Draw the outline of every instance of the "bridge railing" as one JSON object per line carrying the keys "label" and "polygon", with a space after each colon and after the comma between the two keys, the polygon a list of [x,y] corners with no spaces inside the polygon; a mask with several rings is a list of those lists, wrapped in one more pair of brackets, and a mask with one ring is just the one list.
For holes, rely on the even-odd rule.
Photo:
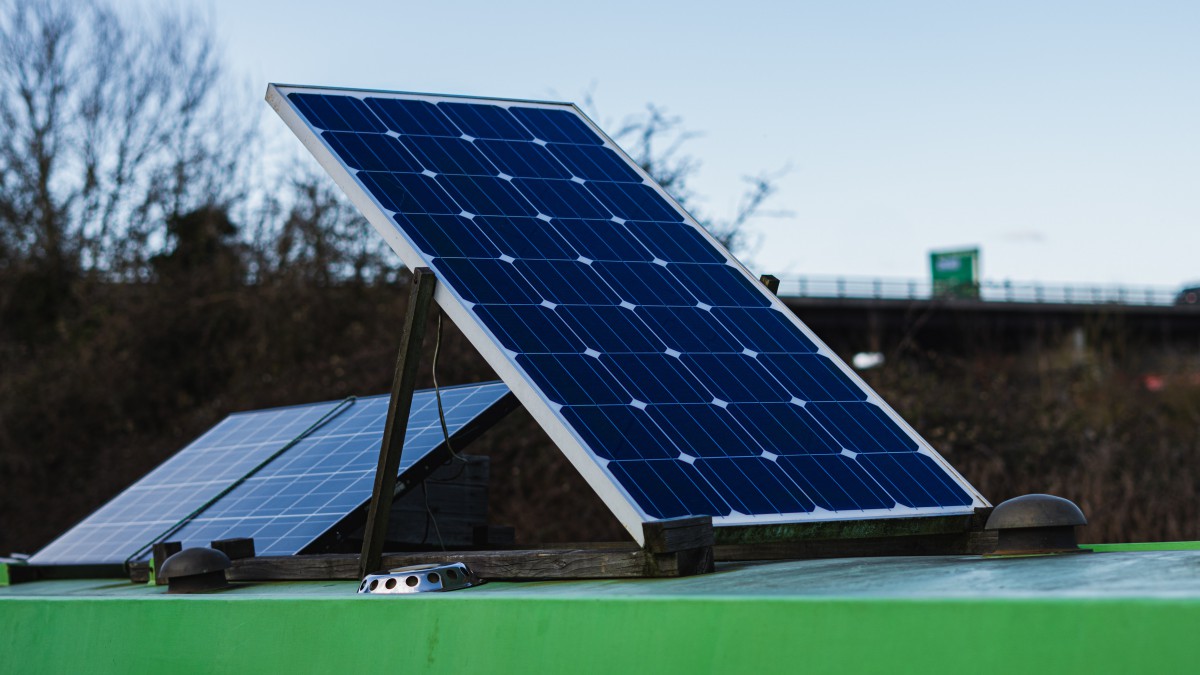
{"label": "bridge railing", "polygon": [[[1059,284],[1035,282],[983,281],[979,287],[979,298],[985,301],[996,302],[1072,304],[1111,304],[1165,306],[1174,304],[1179,293],[1179,288],[1145,285]],[[902,300],[928,300],[934,296],[933,285],[929,280],[838,276],[782,276],[778,295],[786,297],[835,298]]]}

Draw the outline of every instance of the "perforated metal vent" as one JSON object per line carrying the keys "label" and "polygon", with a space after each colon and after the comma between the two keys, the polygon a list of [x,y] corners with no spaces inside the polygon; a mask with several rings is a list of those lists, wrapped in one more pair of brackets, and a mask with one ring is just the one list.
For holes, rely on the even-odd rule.
{"label": "perforated metal vent", "polygon": [[385,574],[368,575],[363,580],[358,590],[359,594],[406,594],[447,591],[473,587],[483,583],[464,563],[455,562],[439,564],[419,565],[394,569]]}

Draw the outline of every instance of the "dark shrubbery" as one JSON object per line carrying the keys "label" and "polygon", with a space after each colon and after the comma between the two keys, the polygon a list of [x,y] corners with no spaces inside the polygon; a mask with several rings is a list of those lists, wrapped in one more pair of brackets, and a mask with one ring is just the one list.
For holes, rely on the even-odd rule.
{"label": "dark shrubbery", "polygon": [[[103,1],[0,0],[0,404],[0,551],[34,551],[230,412],[388,391],[407,295],[407,280],[381,242],[311,163],[273,157],[274,179],[265,178],[255,115],[229,82],[213,34],[204,21],[168,8],[150,16],[122,14]],[[1111,540],[1196,538],[1196,487],[1200,469],[1200,387],[1180,382],[1150,394],[1125,372],[1122,359],[1100,352],[1085,360],[979,354],[948,361],[910,348],[910,358],[894,359],[870,377],[881,393],[993,501],[1035,490],[1076,499],[1093,520],[1087,538]],[[622,529],[527,414],[518,411],[471,449],[494,457],[492,495],[494,521],[516,525],[523,541],[613,539]],[[677,119],[652,106],[616,128],[637,161],[686,203],[696,161],[679,150],[690,136]],[[438,380],[444,384],[491,379],[494,374],[452,326],[444,342]],[[774,174],[751,178],[742,202],[729,219],[701,219],[721,240],[736,248],[744,225],[774,192]],[[421,386],[432,384],[427,362]]]}
{"label": "dark shrubbery", "polygon": [[1182,377],[1159,391],[1150,391],[1116,359],[1092,355],[1084,359],[1051,351],[1018,355],[974,354],[949,360],[928,355],[893,363],[868,377],[874,387],[968,479],[994,503],[1030,492],[1045,492],[1072,499],[1085,511],[1091,524],[1080,533],[1086,541],[1168,541],[1200,538],[1200,500],[1200,386]]}
{"label": "dark shrubbery", "polygon": [[[0,340],[0,550],[34,551],[230,412],[388,391],[409,288],[403,276],[394,281],[323,286],[290,278],[203,291],[188,283],[96,284],[77,287],[70,319],[59,320],[53,339],[28,344],[11,337]],[[1109,541],[1192,539],[1198,537],[1196,497],[1200,472],[1200,387],[1181,381],[1151,393],[1110,359],[1080,360],[1048,352],[1021,356],[982,353],[954,359],[927,354],[894,360],[868,376],[881,395],[994,502],[1029,492],[1049,492],[1076,500],[1092,520],[1084,538]],[[621,538],[621,527],[526,412],[517,411],[468,450],[493,456],[492,511],[494,522],[515,525],[522,541],[560,541]],[[444,385],[495,378],[464,337],[446,322],[437,379]],[[423,366],[420,387],[432,386],[429,360]],[[426,355],[432,355],[433,325],[427,332]]]}

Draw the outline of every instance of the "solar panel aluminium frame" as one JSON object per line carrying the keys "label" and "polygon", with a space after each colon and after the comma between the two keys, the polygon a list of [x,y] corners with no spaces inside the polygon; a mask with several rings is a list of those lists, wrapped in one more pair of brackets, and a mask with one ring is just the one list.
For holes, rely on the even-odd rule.
{"label": "solar panel aluminium frame", "polygon": [[[443,466],[453,460],[453,453],[465,448],[501,421],[519,405],[511,390],[505,393],[490,406],[450,434],[449,441],[444,439],[399,473],[390,504],[403,497]],[[349,510],[335,523],[300,549],[294,555],[352,552],[357,553],[361,543],[354,537],[367,521],[370,499],[369,495],[361,504]],[[440,387],[443,392],[459,388],[500,383],[490,382],[478,382]],[[150,551],[135,559],[144,561],[150,558]],[[432,394],[433,389],[423,389],[416,392]],[[174,534],[165,540],[173,540]],[[384,435],[381,427],[378,434]],[[386,394],[378,398],[387,398]]]}
{"label": "solar panel aluminium frame", "polygon": [[[404,496],[453,458],[451,448],[456,452],[465,448],[501,421],[519,405],[510,389],[479,414],[450,434],[449,445],[444,438],[409,466],[400,472],[392,498],[393,502]],[[361,504],[349,510],[338,520],[294,554],[301,555],[358,551],[359,543],[354,537],[366,521],[370,500],[369,495]],[[87,576],[105,577],[124,576],[125,569],[122,563],[97,562],[32,562],[25,566],[37,578],[81,578]],[[312,404],[304,404],[235,412],[221,421],[240,415],[278,412],[328,403],[337,408],[337,400]],[[440,387],[442,391],[474,386],[501,384],[496,382],[479,382]],[[159,468],[155,467],[113,498],[117,498]],[[135,561],[147,561],[151,556],[150,549],[131,559]],[[71,531],[88,520],[92,513],[66,531]],[[274,462],[289,456],[285,453],[270,461]],[[417,391],[433,395],[432,388]],[[182,449],[163,461],[171,461]],[[163,541],[173,540],[173,535]],[[204,433],[210,433],[215,426]]]}
{"label": "solar panel aluminium frame", "polygon": [[[415,245],[393,222],[384,208],[347,169],[319,135],[287,99],[288,94],[301,93],[404,99],[519,106],[557,110],[570,109],[611,149],[637,171],[643,182],[667,202],[725,258],[727,264],[761,288],[761,283],[602,130],[573,103],[284,84],[271,83],[267,86],[266,101],[409,269],[428,266]],[[640,509],[631,495],[597,463],[583,442],[524,376],[517,362],[500,345],[500,341],[470,312],[468,303],[445,283],[438,283],[434,299],[494,370],[636,541],[643,545],[642,523],[657,520]],[[713,517],[714,527],[767,524],[966,514],[991,504],[868,385],[773,294],[762,288],[773,307],[789,320],[867,396],[867,401],[876,405],[917,444],[919,452],[932,458],[972,499],[972,504],[961,507],[913,508],[900,506],[875,512],[823,512],[819,514],[734,515]]]}

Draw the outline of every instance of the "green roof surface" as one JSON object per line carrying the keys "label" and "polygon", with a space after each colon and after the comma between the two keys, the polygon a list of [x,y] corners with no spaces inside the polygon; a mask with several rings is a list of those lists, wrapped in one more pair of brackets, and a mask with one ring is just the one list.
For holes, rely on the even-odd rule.
{"label": "green roof surface", "polygon": [[338,672],[747,672],[1011,673],[1016,672],[1194,672],[1194,631],[1200,624],[1200,550],[1136,550],[1025,558],[929,557],[866,558],[721,565],[716,574],[680,579],[489,583],[475,589],[415,596],[358,596],[354,581],[251,583],[211,595],[165,595],[164,588],[111,580],[42,581],[0,588],[0,672]]}
{"label": "green roof surface", "polygon": [[[932,599],[941,598],[1191,598],[1200,602],[1200,551],[1147,550],[1043,556],[994,558],[971,556],[886,557],[719,564],[715,574],[671,579],[618,579],[511,583],[493,582],[452,593],[457,598],[598,598],[623,597],[666,598],[685,597],[797,599],[827,597]],[[165,595],[165,588],[111,580],[40,581],[0,588],[0,597],[73,597],[149,599]],[[381,598],[356,596],[356,583],[347,581],[319,582],[266,582],[238,584],[212,596],[223,598],[354,598],[365,602]],[[436,596],[428,595],[382,598],[390,602],[419,602]]]}

